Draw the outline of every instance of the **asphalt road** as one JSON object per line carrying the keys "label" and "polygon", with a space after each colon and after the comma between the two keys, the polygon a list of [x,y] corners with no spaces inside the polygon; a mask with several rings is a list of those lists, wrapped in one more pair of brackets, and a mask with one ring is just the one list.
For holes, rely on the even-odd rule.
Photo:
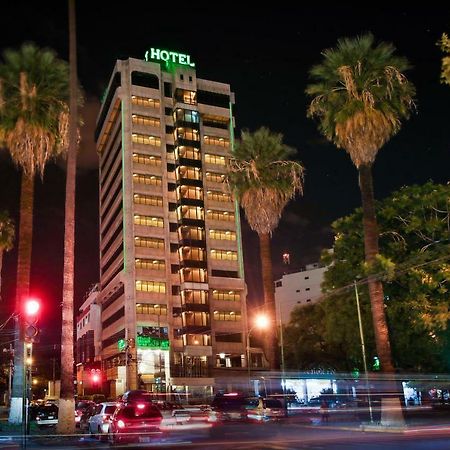
{"label": "asphalt road", "polygon": [[[119,445],[114,448],[163,448],[217,450],[226,449],[239,450],[243,449],[260,450],[270,449],[347,450],[373,450],[377,449],[390,450],[408,449],[419,450],[450,450],[450,425],[433,426],[410,429],[403,433],[383,432],[367,432],[353,430],[348,426],[338,426],[334,424],[312,425],[284,422],[285,423],[247,424],[231,424],[214,428],[210,436],[196,436],[186,432],[178,435],[173,434],[164,438],[156,438],[152,443]],[[100,449],[111,448],[108,443],[102,443],[91,437],[78,435],[71,438],[49,437],[35,437],[28,443],[27,448],[32,449]],[[21,447],[19,441],[5,441],[0,439],[0,449],[16,449]]]}

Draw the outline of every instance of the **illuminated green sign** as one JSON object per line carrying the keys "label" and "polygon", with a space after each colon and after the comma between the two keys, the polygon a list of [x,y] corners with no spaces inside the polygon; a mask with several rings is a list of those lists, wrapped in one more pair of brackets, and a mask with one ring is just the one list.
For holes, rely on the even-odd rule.
{"label": "illuminated green sign", "polygon": [[184,65],[192,67],[195,67],[195,63],[191,62],[191,58],[190,55],[169,51],[153,48],[145,52],[145,61],[151,61],[164,62],[167,64],[175,64]]}
{"label": "illuminated green sign", "polygon": [[[145,336],[137,336],[137,346],[143,348],[152,349],[169,350],[170,347],[169,340],[155,337]],[[125,339],[120,339],[118,342],[118,347],[120,351],[124,351],[126,347],[126,343]]]}

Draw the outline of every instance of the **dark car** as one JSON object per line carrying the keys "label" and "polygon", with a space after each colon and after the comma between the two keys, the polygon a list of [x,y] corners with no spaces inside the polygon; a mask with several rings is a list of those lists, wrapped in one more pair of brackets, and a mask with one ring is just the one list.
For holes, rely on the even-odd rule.
{"label": "dark car", "polygon": [[39,407],[36,413],[36,425],[40,428],[51,426],[55,426],[58,422],[58,407],[55,405],[46,405]]}
{"label": "dark car", "polygon": [[113,444],[127,442],[150,442],[152,438],[159,436],[161,433],[160,428],[163,417],[160,411],[153,403],[144,401],[123,402],[118,405],[110,421],[109,436],[110,442]]}
{"label": "dark car", "polygon": [[75,419],[76,427],[80,427],[80,423],[82,419],[82,416],[85,415],[85,419],[88,412],[95,404],[94,402],[86,400],[82,400],[84,401],[78,401],[75,406]]}
{"label": "dark car", "polygon": [[250,402],[250,400],[243,394],[231,392],[233,393],[223,393],[217,394],[211,404],[212,412],[210,421],[215,422],[238,421],[243,421],[247,419],[247,408]]}

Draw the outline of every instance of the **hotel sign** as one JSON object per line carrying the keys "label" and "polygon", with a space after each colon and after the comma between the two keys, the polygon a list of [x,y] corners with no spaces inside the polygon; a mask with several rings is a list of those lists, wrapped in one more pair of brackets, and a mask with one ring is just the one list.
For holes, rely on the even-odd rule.
{"label": "hotel sign", "polygon": [[165,62],[167,65],[172,63],[191,67],[195,67],[195,63],[191,61],[190,55],[169,51],[159,49],[155,48],[150,48],[145,54],[145,60],[148,61]]}
{"label": "hotel sign", "polygon": [[[169,350],[170,346],[169,340],[155,337],[147,336],[137,336],[137,346],[141,348],[154,349],[165,350]],[[125,339],[120,339],[118,342],[118,347],[120,351],[124,351],[126,347],[126,343]]]}

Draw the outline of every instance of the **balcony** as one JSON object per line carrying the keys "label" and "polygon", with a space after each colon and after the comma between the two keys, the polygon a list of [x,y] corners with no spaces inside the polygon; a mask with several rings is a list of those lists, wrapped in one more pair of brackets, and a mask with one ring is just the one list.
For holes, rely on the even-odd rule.
{"label": "balcony", "polygon": [[209,378],[213,375],[211,369],[207,366],[197,365],[189,366],[173,365],[171,368],[171,377],[182,378]]}

